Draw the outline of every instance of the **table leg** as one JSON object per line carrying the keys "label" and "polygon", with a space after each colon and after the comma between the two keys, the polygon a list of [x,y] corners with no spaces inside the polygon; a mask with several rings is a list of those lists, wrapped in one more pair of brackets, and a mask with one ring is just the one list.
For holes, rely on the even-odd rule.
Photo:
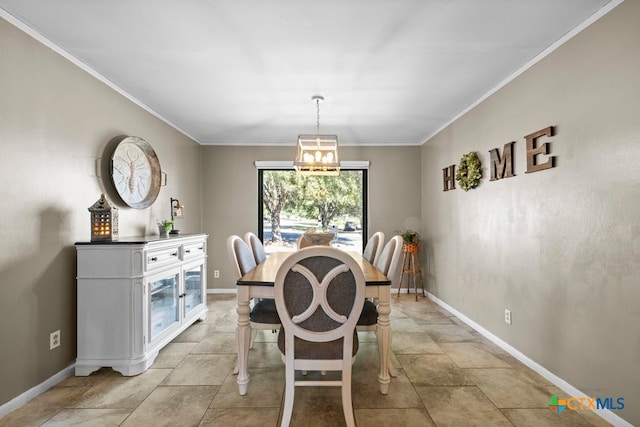
{"label": "table leg", "polygon": [[247,365],[250,340],[251,333],[250,324],[249,290],[249,286],[237,286],[237,312],[238,316],[237,329],[237,368],[238,373],[237,380],[240,395],[246,395],[249,381]]}
{"label": "table leg", "polygon": [[381,394],[388,394],[390,379],[389,369],[390,363],[391,330],[389,316],[391,310],[390,305],[390,287],[385,287],[380,293],[377,307],[378,313],[377,337],[380,362],[380,371],[378,378],[380,385],[380,390]]}

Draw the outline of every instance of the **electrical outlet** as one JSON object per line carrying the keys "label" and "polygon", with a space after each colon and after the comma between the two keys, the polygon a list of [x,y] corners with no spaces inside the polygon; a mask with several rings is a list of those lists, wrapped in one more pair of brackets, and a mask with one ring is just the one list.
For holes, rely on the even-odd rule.
{"label": "electrical outlet", "polygon": [[218,270],[214,270],[214,278],[219,278],[220,276],[220,271]]}
{"label": "electrical outlet", "polygon": [[50,336],[50,350],[52,350],[60,346],[60,329],[56,331],[51,333]]}
{"label": "electrical outlet", "polygon": [[511,311],[507,309],[505,309],[504,319],[507,324],[512,324]]}

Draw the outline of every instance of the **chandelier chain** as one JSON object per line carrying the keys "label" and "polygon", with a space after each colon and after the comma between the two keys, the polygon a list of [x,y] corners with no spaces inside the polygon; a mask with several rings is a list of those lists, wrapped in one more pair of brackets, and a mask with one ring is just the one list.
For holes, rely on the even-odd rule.
{"label": "chandelier chain", "polygon": [[320,100],[318,99],[316,99],[317,111],[317,134],[319,135],[320,117],[319,110],[319,106]]}

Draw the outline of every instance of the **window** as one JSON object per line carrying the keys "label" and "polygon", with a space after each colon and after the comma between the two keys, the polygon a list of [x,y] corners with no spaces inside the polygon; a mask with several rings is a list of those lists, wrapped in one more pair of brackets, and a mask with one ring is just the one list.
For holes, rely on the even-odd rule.
{"label": "window", "polygon": [[334,232],[335,237],[331,245],[354,251],[363,252],[363,236],[367,236],[367,169],[342,169],[339,176],[299,176],[293,169],[273,168],[258,168],[258,235],[263,242],[267,253],[278,251],[293,251],[297,249],[297,242],[303,233],[310,229]]}

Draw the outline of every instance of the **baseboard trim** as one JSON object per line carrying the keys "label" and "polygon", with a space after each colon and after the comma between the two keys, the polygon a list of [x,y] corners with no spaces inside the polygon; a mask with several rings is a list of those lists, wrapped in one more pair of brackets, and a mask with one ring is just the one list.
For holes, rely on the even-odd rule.
{"label": "baseboard trim", "polygon": [[[527,357],[527,356],[475,322],[431,293],[426,292],[427,297],[434,302],[453,314],[472,328],[530,368],[561,389],[569,395],[575,397],[590,397],[561,378],[549,371],[541,365]],[[615,426],[624,427],[633,427],[633,425],[611,411],[603,409],[597,410],[591,410],[606,421]]]}
{"label": "baseboard trim", "polygon": [[208,288],[207,290],[207,294],[237,294],[237,290],[235,289],[221,288]]}
{"label": "baseboard trim", "polygon": [[35,386],[1,406],[0,407],[0,419],[14,411],[28,402],[51,388],[63,380],[73,375],[74,375],[75,363],[73,363],[43,382]]}

